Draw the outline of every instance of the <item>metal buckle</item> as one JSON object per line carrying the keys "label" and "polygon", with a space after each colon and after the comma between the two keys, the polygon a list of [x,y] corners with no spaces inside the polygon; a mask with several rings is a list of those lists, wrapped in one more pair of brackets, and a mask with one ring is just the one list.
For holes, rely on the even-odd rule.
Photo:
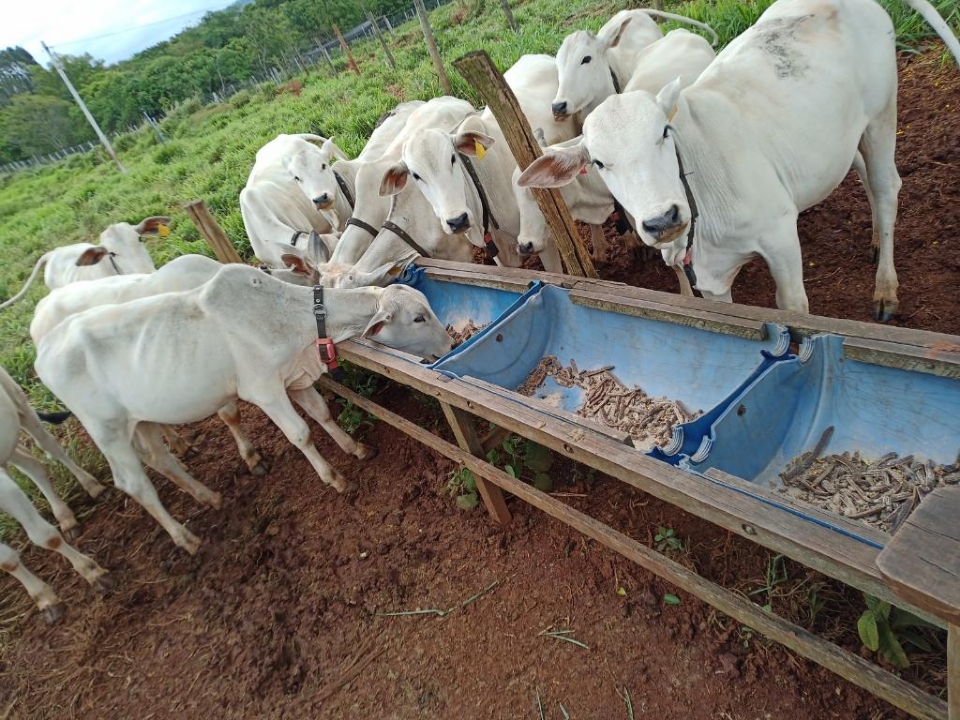
{"label": "metal buckle", "polygon": [[317,303],[313,305],[313,314],[318,318],[325,319],[327,314],[325,307],[322,303]]}

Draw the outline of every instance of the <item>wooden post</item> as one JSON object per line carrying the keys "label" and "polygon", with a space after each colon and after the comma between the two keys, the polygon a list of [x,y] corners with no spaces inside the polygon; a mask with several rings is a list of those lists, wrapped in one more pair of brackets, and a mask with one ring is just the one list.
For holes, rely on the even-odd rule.
{"label": "wooden post", "polygon": [[947,668],[948,716],[949,720],[960,720],[960,627],[951,623],[948,626]]}
{"label": "wooden post", "polygon": [[[530,128],[512,91],[485,51],[476,51],[468,54],[454,61],[454,66],[478,93],[493,113],[520,168],[525,168],[534,160],[542,155],[541,149]],[[598,277],[587,250],[580,238],[572,217],[558,189],[534,189],[533,192],[554,238],[568,274],[590,277]]]}
{"label": "wooden post", "polygon": [[335,77],[338,73],[327,50],[322,41],[318,40],[318,46],[321,52],[329,66]]}
{"label": "wooden post", "polygon": [[[468,413],[441,401],[441,406],[460,448],[478,458],[484,458],[485,454],[482,443],[475,430],[472,416]],[[500,488],[490,483],[481,476],[474,474],[478,491],[491,517],[500,525],[505,525],[509,523],[511,516]]]}
{"label": "wooden post", "polygon": [[414,0],[414,4],[431,58],[435,69],[439,77],[443,90],[446,95],[452,95],[452,90],[449,79],[446,74],[429,22],[427,13],[422,0]]}
{"label": "wooden post", "polygon": [[366,13],[368,19],[371,24],[375,34],[381,45],[385,53],[388,63],[392,69],[396,69],[396,64],[387,44],[382,34],[377,21],[371,12]]}
{"label": "wooden post", "polygon": [[209,212],[203,200],[196,200],[185,205],[184,209],[201,234],[212,248],[219,261],[223,263],[242,263],[242,260],[223,230]]}
{"label": "wooden post", "polygon": [[387,28],[387,29],[391,36],[395,36],[395,32],[393,27],[388,17],[383,15],[382,18]]}
{"label": "wooden post", "polygon": [[500,3],[507,19],[509,26],[515,33],[519,31],[519,27],[514,18],[509,4],[509,0],[500,0]]}
{"label": "wooden post", "polygon": [[345,40],[337,24],[333,22],[332,27],[337,38],[352,70],[359,75],[360,73],[359,69]]}

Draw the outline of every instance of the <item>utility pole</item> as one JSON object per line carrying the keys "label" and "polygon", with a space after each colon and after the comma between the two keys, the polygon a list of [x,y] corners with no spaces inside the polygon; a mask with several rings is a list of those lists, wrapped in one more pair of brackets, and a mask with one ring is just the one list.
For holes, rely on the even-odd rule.
{"label": "utility pole", "polygon": [[95,131],[101,142],[110,156],[115,162],[122,173],[126,173],[127,171],[120,161],[109,141],[100,128],[67,76],[58,56],[41,40],[41,44],[49,56],[54,67],[62,78],[71,94],[79,106],[88,121]]}

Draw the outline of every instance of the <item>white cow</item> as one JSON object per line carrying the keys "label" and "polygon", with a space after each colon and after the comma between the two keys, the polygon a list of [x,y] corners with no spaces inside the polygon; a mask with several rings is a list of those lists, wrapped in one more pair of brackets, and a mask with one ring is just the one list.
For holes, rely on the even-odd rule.
{"label": "white cow", "polygon": [[[401,131],[414,111],[425,103],[417,100],[400,103],[380,119],[363,149],[356,159],[350,160],[331,142],[324,144],[319,155],[307,166],[297,167],[295,172],[301,191],[318,209],[325,212],[336,229],[342,232],[345,228],[345,222],[352,215],[356,194],[356,175],[358,167],[364,163],[378,158]],[[321,259],[310,257],[314,261],[325,261],[330,258]],[[339,158],[339,162],[334,163],[334,158]]]}
{"label": "white cow", "polygon": [[[893,237],[900,180],[895,165],[897,72],[894,28],[886,12],[872,0],[779,0],[749,29],[725,48],[697,82],[681,92],[679,80],[665,87],[656,97],[643,91],[610,97],[586,120],[581,144],[542,156],[521,175],[520,184],[554,187],[565,183],[590,162],[599,168],[607,186],[639,223],[638,231],[646,244],[668,250],[673,264],[692,262],[697,288],[708,298],[731,301],[730,288],[739,269],[757,254],[765,259],[777,285],[777,307],[808,312],[797,224],[798,213],[826,198],[845,176],[859,148],[865,164],[868,195],[873,211],[873,245],[880,250],[873,309],[878,319],[889,319],[898,309]],[[694,219],[692,198],[700,214]],[[925,0],[908,0],[911,7]]]}
{"label": "white cow", "polygon": [[408,137],[416,131],[427,128],[450,130],[457,126],[467,115],[476,110],[466,101],[449,96],[443,96],[428,101],[413,111],[400,131],[378,156],[373,153],[366,159],[337,163],[338,170],[348,168],[354,179],[355,202],[350,222],[345,229],[340,241],[329,262],[318,266],[326,286],[333,287],[338,284],[340,276],[350,270],[360,259],[370,245],[390,211],[391,200],[380,196],[379,190],[384,172],[400,157],[401,150]]}
{"label": "white cow", "polygon": [[[28,432],[47,453],[63,462],[94,497],[104,489],[94,478],[73,463],[55,440],[42,426],[39,418],[28,402],[25,394],[6,372],[0,367],[0,510],[9,514],[23,527],[32,543],[63,555],[87,581],[101,591],[109,588],[109,581],[105,570],[94,561],[68,544],[57,530],[43,519],[26,496],[9,475],[9,465],[15,465],[30,476],[50,503],[55,516],[66,534],[78,526],[74,515],[56,494],[41,464],[19,441],[20,430]],[[54,590],[22,566],[16,551],[0,542],[0,569],[12,574],[25,588],[49,623],[61,617],[62,608]]]}
{"label": "white cow", "polygon": [[13,297],[1,304],[0,309],[9,306],[24,296],[40,271],[45,265],[44,280],[50,289],[55,289],[79,280],[89,280],[133,273],[150,273],[156,268],[142,241],[144,235],[154,235],[164,232],[171,219],[165,216],[150,216],[134,226],[124,222],[111,225],[100,235],[99,244],[79,243],[58,247],[41,256],[23,288]]}
{"label": "white cow", "polygon": [[[375,452],[352,439],[337,426],[313,384],[327,368],[319,361],[313,290],[280,282],[253,268],[235,264],[222,267],[210,281],[192,291],[164,294],[117,305],[100,306],[65,319],[39,342],[35,367],[41,380],[75,413],[110,463],[116,485],[136,499],[168,532],[176,544],[193,554],[200,540],[168,514],[140,463],[133,442],[138,426],[157,444],[156,423],[177,424],[199,421],[238,397],[258,405],[309,460],[323,481],[343,493],[348,487],[345,479],[322,458],[311,441],[309,428],[290,402],[291,397],[332,436],[344,451],[364,460]],[[420,292],[405,286],[344,291],[328,290],[324,295],[327,335],[337,343],[360,333],[406,352],[433,359],[449,351],[451,340]]]}
{"label": "white cow", "polygon": [[[620,92],[634,75],[641,55],[650,45],[663,41],[663,33],[650,16],[655,16],[684,22],[701,28],[712,34],[714,46],[718,35],[708,26],[685,17],[648,9],[633,9],[619,12],[595,34],[583,30],[572,33],[565,38],[558,51],[559,85],[551,109],[557,120],[562,122],[576,115],[574,135],[579,134],[583,121],[607,95]],[[672,61],[684,63],[683,50],[702,53],[702,48],[689,42],[670,57]],[[685,72],[685,65],[671,76],[664,79],[660,86]],[[692,59],[694,66],[699,61]]]}
{"label": "white cow", "polygon": [[259,149],[245,187],[240,194],[240,206],[245,228],[255,255],[259,260],[275,267],[283,267],[279,256],[292,250],[302,255],[308,247],[310,232],[316,232],[324,241],[327,256],[332,253],[337,241],[334,225],[306,196],[300,187],[299,180],[315,163],[318,167],[329,154],[346,157],[329,139],[313,134],[281,134]]}

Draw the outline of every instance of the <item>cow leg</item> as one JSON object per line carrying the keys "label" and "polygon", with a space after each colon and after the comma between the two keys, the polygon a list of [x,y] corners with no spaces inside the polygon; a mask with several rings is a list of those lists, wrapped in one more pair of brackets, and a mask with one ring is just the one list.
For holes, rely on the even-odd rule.
{"label": "cow leg", "polygon": [[69,539],[75,539],[78,534],[76,530],[78,523],[75,516],[71,510],[56,492],[50,480],[42,463],[19,444],[9,462],[25,473],[36,485],[47,500],[62,532]]}
{"label": "cow leg", "polygon": [[[790,213],[782,219],[776,227],[772,228],[769,237],[776,238],[776,246],[765,246],[761,243],[760,253],[767,264],[775,282],[777,307],[781,309],[809,313],[809,305],[803,282],[803,263],[797,227],[797,215]],[[729,281],[731,286],[737,272],[734,272]]]}
{"label": "cow leg", "polygon": [[373,447],[356,441],[340,428],[338,424],[333,420],[326,402],[313,386],[307,388],[288,391],[291,398],[299,405],[330,435],[343,451],[362,460],[372,459],[377,453],[377,449]]}
{"label": "cow leg", "polygon": [[172,517],[162,504],[149,478],[146,474],[131,443],[121,437],[98,437],[91,432],[95,441],[109,462],[116,486],[135,500],[167,531],[174,543],[191,554],[195,554],[199,548],[200,540]]}
{"label": "cow leg", "polygon": [[74,476],[89,495],[93,498],[97,497],[106,489],[92,475],[74,463],[55,438],[44,428],[39,419],[33,412],[21,414],[21,428],[33,437],[39,447],[51,457],[64,465]]}
{"label": "cow leg", "polygon": [[259,476],[265,475],[269,470],[269,465],[262,457],[242,428],[239,406],[235,399],[218,410],[218,415],[230,431],[233,436],[242,457],[252,474]]}
{"label": "cow leg", "polygon": [[892,95],[888,108],[870,121],[858,146],[865,162],[870,191],[872,216],[872,242],[874,248],[879,248],[879,253],[874,300],[874,318],[883,321],[889,320],[899,311],[899,301],[897,296],[898,282],[893,258],[894,227],[897,215],[897,204],[901,181],[895,165],[896,119],[896,96]]}
{"label": "cow leg", "polygon": [[555,242],[551,240],[545,243],[545,247],[543,252],[539,253],[539,257],[545,271],[550,273],[563,274],[563,267],[560,254]]}
{"label": "cow leg", "polygon": [[682,265],[671,265],[676,274],[679,282],[681,296],[694,297],[693,290]]}
{"label": "cow leg", "polygon": [[308,425],[296,411],[287,395],[285,389],[281,389],[278,395],[264,401],[258,401],[251,398],[244,398],[260,407],[278,427],[292,444],[304,454],[324,483],[332,486],[340,493],[353,489],[353,485],[348,483],[343,476],[325,461],[312,442]]}
{"label": "cow leg", "polygon": [[[869,178],[862,154],[858,151],[855,155],[852,166],[859,178],[867,196],[871,208],[873,208],[875,203],[875,197],[871,188]],[[872,262],[877,263],[879,252],[879,239],[874,231],[872,241]]]}
{"label": "cow leg", "polygon": [[48,623],[56,622],[63,615],[63,607],[53,589],[23,566],[17,553],[7,545],[0,543],[0,568],[10,574],[20,582],[33,600]]}
{"label": "cow leg", "polygon": [[211,490],[191,476],[183,465],[163,443],[161,427],[154,423],[144,422],[138,425],[135,434],[135,443],[140,445],[144,451],[141,459],[152,468],[169,479],[181,489],[199,502],[208,504],[217,509],[221,508],[222,500],[220,493]]}
{"label": "cow leg", "polygon": [[606,239],[603,229],[601,225],[592,224],[590,226],[591,238],[593,249],[592,258],[598,262],[607,262],[609,255],[609,245]]}
{"label": "cow leg", "polygon": [[65,557],[82,577],[99,590],[107,590],[108,584],[104,577],[108,573],[93,560],[66,543],[59,532],[42,518],[25,494],[5,471],[0,468],[0,508],[9,514],[23,527],[32,543],[58,553]]}
{"label": "cow leg", "polygon": [[171,451],[178,455],[183,456],[189,451],[191,447],[190,443],[179,434],[174,427],[170,425],[162,424],[159,427],[163,437]]}

